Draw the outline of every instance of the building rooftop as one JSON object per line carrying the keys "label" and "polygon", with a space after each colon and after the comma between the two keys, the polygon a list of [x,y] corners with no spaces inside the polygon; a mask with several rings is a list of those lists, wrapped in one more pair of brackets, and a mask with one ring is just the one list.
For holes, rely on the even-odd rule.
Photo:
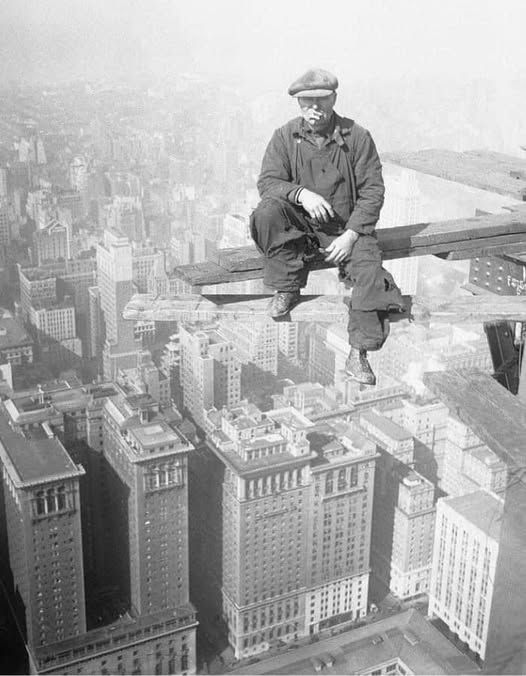
{"label": "building rooftop", "polygon": [[221,460],[231,468],[235,473],[246,478],[256,477],[269,468],[278,471],[282,469],[293,469],[304,465],[312,461],[315,456],[312,452],[300,456],[296,456],[289,452],[279,453],[256,459],[246,461],[235,451],[228,448],[219,448],[214,442],[214,436],[217,436],[218,441],[228,442],[229,438],[220,431],[211,435],[207,444]]}
{"label": "building rooftop", "polygon": [[413,608],[382,620],[340,634],[267,659],[263,659],[255,664],[247,664],[229,673],[236,674],[291,674],[316,675],[315,660],[323,663],[326,656],[332,656],[332,666],[324,664],[320,673],[339,675],[370,673],[377,668],[399,662],[415,674],[471,674],[480,673],[478,666],[462,653],[433,626],[427,619]]}
{"label": "building rooftop", "polygon": [[[58,478],[64,478],[68,476],[81,476],[85,472],[76,466],[58,439],[54,438],[35,438],[29,439],[12,430],[4,413],[0,409],[0,453],[4,464],[11,464],[16,472],[18,480],[21,484],[41,483]],[[42,435],[32,435],[37,437]]]}
{"label": "building rooftop", "polygon": [[151,449],[164,445],[173,446],[172,450],[186,449],[188,445],[179,434],[162,419],[158,419],[148,423],[139,423],[128,428],[128,434],[135,438],[140,446],[145,449]]}
{"label": "building rooftop", "polygon": [[267,417],[273,420],[280,425],[285,425],[288,427],[298,430],[312,427],[313,423],[298,411],[292,407],[285,407],[287,408],[273,409],[266,412]]}
{"label": "building rooftop", "polygon": [[385,417],[377,414],[370,410],[361,414],[360,418],[373,426],[381,432],[396,441],[404,441],[412,438],[413,435],[409,431]]}
{"label": "building rooftop", "polygon": [[0,318],[0,350],[11,348],[32,343],[32,341],[29,335],[25,330],[22,325],[12,318]]}
{"label": "building rooftop", "polygon": [[477,459],[481,462],[488,466],[495,466],[500,465],[504,468],[506,467],[505,463],[492,451],[486,446],[482,446],[467,451],[470,455]]}
{"label": "building rooftop", "polygon": [[317,452],[317,457],[313,463],[313,467],[322,464],[330,463],[347,462],[351,459],[357,459],[376,455],[376,445],[351,423],[340,421],[321,421],[310,430],[307,437],[313,451]]}
{"label": "building rooftop", "polygon": [[448,506],[484,533],[495,540],[499,540],[504,503],[492,493],[483,490],[479,490],[468,494],[456,497],[442,499]]}

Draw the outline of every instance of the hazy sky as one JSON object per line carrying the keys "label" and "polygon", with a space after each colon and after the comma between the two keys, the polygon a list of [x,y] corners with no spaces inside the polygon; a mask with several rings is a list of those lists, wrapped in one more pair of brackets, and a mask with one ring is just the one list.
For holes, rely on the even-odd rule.
{"label": "hazy sky", "polygon": [[141,71],[165,74],[190,71],[219,76],[223,73],[228,81],[259,82],[265,86],[284,87],[307,67],[316,64],[335,71],[344,80],[378,78],[397,78],[401,75],[486,75],[497,78],[526,70],[526,0],[332,0],[306,1],[292,0],[125,0],[0,0],[0,81],[12,78],[47,80],[122,74]]}

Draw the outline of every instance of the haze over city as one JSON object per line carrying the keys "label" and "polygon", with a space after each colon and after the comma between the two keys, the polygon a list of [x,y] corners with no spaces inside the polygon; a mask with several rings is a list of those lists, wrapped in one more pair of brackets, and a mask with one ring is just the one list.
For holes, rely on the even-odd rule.
{"label": "haze over city", "polygon": [[[2,0],[0,7],[0,673],[63,674],[347,674],[379,675],[509,673],[523,670],[526,527],[524,520],[524,366],[526,271],[526,115],[526,6],[523,1],[368,0],[327,3],[294,0],[191,2],[176,0]],[[287,94],[290,83],[312,66],[330,70],[339,78],[334,111],[347,119],[329,116],[317,132],[295,118],[289,147],[312,155],[313,176],[292,176],[293,161],[267,157],[266,189],[261,162],[274,130],[299,114],[298,101]],[[288,210],[266,222],[280,235],[304,224],[290,252],[302,266],[318,266],[290,312],[270,313],[285,287],[268,285],[269,258],[254,249],[255,225],[267,206]],[[326,226],[369,247],[369,258],[353,262],[345,284],[323,248],[304,199],[328,168],[348,220]],[[333,75],[316,73],[324,104],[329,111],[335,96]],[[373,307],[364,302],[363,273],[375,295]],[[488,321],[501,306],[513,313]]]}

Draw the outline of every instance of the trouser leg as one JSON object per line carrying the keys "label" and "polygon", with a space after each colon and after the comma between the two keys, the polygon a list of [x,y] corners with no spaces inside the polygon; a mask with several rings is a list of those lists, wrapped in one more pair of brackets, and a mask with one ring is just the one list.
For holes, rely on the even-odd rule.
{"label": "trouser leg", "polygon": [[348,331],[350,346],[370,351],[380,349],[389,335],[389,323],[388,314],[389,310],[404,310],[404,304],[402,295],[391,274],[382,267],[381,253],[376,238],[372,236],[361,235],[355,243],[348,261],[340,269],[340,277],[353,287],[349,313]]}
{"label": "trouser leg", "polygon": [[250,217],[250,232],[258,250],[265,256],[264,271],[264,286],[280,291],[296,291],[305,286],[307,281],[308,271],[304,259],[304,255],[309,243],[309,238],[299,209],[292,204],[284,200],[267,198],[261,201]]}

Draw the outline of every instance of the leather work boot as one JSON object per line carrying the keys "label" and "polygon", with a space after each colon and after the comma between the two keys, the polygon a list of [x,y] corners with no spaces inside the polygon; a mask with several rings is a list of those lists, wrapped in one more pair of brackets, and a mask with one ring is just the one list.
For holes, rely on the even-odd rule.
{"label": "leather work boot", "polygon": [[364,349],[351,348],[345,364],[345,374],[360,383],[370,385],[376,385],[376,378],[367,358],[367,351]]}
{"label": "leather work boot", "polygon": [[300,290],[292,292],[287,292],[277,291],[272,298],[269,305],[268,310],[270,317],[277,318],[287,315],[290,311],[300,300]]}

